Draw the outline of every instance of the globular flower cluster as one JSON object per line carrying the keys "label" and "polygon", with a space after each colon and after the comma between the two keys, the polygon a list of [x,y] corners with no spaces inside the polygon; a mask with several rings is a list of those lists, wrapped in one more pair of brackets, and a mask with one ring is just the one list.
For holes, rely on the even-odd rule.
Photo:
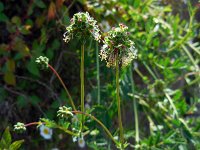
{"label": "globular flower cluster", "polygon": [[22,132],[26,131],[26,128],[24,123],[19,122],[15,125],[14,126],[14,131]]}
{"label": "globular flower cluster", "polygon": [[61,106],[63,107],[59,107],[59,110],[57,112],[57,116],[63,118],[68,118],[69,116],[73,116],[73,113],[70,111],[72,111],[71,107]]}
{"label": "globular flower cluster", "polygon": [[41,56],[35,59],[37,60],[35,62],[39,65],[41,69],[47,69],[48,67],[49,59],[48,58],[44,56]]}
{"label": "globular flower cluster", "polygon": [[90,17],[90,16],[88,12],[84,13],[83,12],[79,12],[79,13],[74,14],[73,18],[71,20],[71,24],[65,29],[68,30],[64,33],[63,37],[64,36],[63,40],[66,42],[68,42],[74,37],[80,38],[82,41],[86,41],[84,40],[92,36],[96,41],[100,41],[101,37],[99,27],[97,25],[97,21],[93,19],[95,18]]}
{"label": "globular flower cluster", "polygon": [[128,28],[128,27],[122,24],[119,24],[119,27],[115,28],[111,28],[113,29],[107,33],[109,34],[105,37],[104,42],[104,44],[101,49],[100,52],[100,54],[101,60],[105,60],[107,64],[107,67],[116,67],[116,60],[118,59],[119,65],[123,67],[124,67],[130,64],[132,60],[137,58],[137,51],[134,46],[134,42],[129,39],[129,32],[127,32]]}

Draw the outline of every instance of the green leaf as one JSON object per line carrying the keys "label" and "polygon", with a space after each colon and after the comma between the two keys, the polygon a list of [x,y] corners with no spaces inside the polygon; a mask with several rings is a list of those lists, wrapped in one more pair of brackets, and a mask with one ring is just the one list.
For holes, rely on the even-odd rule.
{"label": "green leaf", "polygon": [[140,4],[140,1],[142,0],[134,0],[134,4],[133,4],[135,8],[138,8]]}
{"label": "green leaf", "polygon": [[38,6],[40,8],[46,8],[46,7],[45,3],[41,0],[36,0],[34,1],[37,7]]}
{"label": "green leaf", "polygon": [[60,46],[60,43],[58,39],[55,39],[52,44],[51,46],[52,50],[58,50]]}
{"label": "green leaf", "polygon": [[38,105],[39,102],[41,102],[41,99],[38,97],[34,95],[30,97],[31,99],[31,103],[34,105]]}
{"label": "green leaf", "polygon": [[1,146],[3,143],[4,147],[4,148],[8,148],[8,147],[11,143],[12,138],[11,137],[10,130],[9,132],[9,127],[7,127],[4,132],[2,136],[1,143],[0,142]]}
{"label": "green leaf", "polygon": [[27,103],[26,99],[22,96],[18,96],[17,99],[17,104],[20,108],[24,108],[27,104]]}
{"label": "green leaf", "polygon": [[8,18],[5,14],[0,12],[0,22],[5,22],[9,19]]}
{"label": "green leaf", "polygon": [[39,70],[37,66],[37,65],[33,59],[29,62],[28,62],[26,67],[30,73],[32,73],[34,75],[39,76]]}
{"label": "green leaf", "polygon": [[7,70],[11,72],[14,72],[15,70],[15,61],[12,59],[8,59],[6,64],[7,66]]}
{"label": "green leaf", "polygon": [[50,120],[45,118],[41,118],[40,121],[44,123],[45,125],[46,126],[50,128],[54,128],[58,125],[52,120]]}
{"label": "green leaf", "polygon": [[9,150],[18,150],[21,146],[24,141],[25,140],[18,140],[20,141],[16,141],[11,144],[9,148]]}
{"label": "green leaf", "polygon": [[16,16],[14,16],[13,18],[12,16],[11,22],[19,26],[20,24],[21,26],[21,21],[20,17]]}
{"label": "green leaf", "polygon": [[16,85],[16,80],[15,76],[12,72],[8,71],[4,74],[4,81],[9,85]]}

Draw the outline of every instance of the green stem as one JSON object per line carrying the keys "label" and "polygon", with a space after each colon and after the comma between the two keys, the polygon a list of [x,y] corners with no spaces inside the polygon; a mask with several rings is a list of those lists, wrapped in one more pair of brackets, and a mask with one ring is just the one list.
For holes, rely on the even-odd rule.
{"label": "green stem", "polygon": [[48,66],[53,72],[57,77],[65,90],[68,96],[73,109],[74,110],[76,110],[76,108],[74,104],[73,100],[67,88],[62,79],[55,69],[49,64],[48,65]]}
{"label": "green stem", "polygon": [[158,78],[156,76],[150,68],[146,63],[146,62],[143,61],[144,66],[145,66],[154,79],[156,80]]}
{"label": "green stem", "polygon": [[[79,134],[74,133],[71,131],[67,129],[60,126],[56,125],[56,128],[58,128],[69,134],[73,136],[77,136]],[[25,124],[25,128],[26,127],[34,125],[37,125],[46,124],[43,122],[30,122],[32,123]]]}
{"label": "green stem", "polygon": [[[81,112],[82,112],[86,111],[84,109],[84,44],[82,44],[81,47],[81,69],[80,73],[81,83]],[[82,124],[84,127],[84,117],[82,114]]]}
{"label": "green stem", "polygon": [[[133,102],[134,110],[135,124],[136,138],[135,137],[136,143],[139,143],[139,138],[140,140],[139,135],[139,125],[138,116],[137,103],[134,97],[134,96],[133,97]],[[131,83],[132,91],[133,95],[134,95],[135,91],[134,93],[134,86],[133,75],[132,70],[132,66],[131,64],[130,71],[130,75]]]}
{"label": "green stem", "polygon": [[174,104],[172,99],[171,98],[168,93],[165,92],[165,96],[166,96],[171,105],[174,110],[175,115],[178,119],[179,118],[177,110]]}
{"label": "green stem", "polygon": [[117,101],[118,113],[118,120],[120,131],[120,141],[122,145],[122,149],[124,149],[124,145],[123,147],[124,142],[123,129],[122,120],[121,113],[120,100],[119,85],[119,64],[118,55],[117,53],[116,60],[116,97]]}
{"label": "green stem", "polygon": [[110,132],[104,124],[99,120],[95,117],[89,114],[83,113],[85,112],[77,111],[71,111],[72,113],[77,114],[81,114],[85,116],[89,117],[95,121],[104,129],[107,134],[116,145],[117,143],[116,141]]}
{"label": "green stem", "polygon": [[99,61],[99,57],[98,52],[99,54],[98,49],[98,44],[96,41],[96,58],[97,72],[97,99],[99,106],[100,104],[100,74]]}

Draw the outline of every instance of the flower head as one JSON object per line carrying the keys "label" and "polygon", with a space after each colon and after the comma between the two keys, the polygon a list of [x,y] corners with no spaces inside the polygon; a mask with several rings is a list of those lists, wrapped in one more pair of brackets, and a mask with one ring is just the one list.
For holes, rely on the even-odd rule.
{"label": "flower head", "polygon": [[27,130],[26,129],[26,128],[24,123],[19,122],[15,125],[14,126],[14,131],[22,132]]}
{"label": "flower head", "polygon": [[38,128],[40,129],[40,134],[44,139],[48,140],[52,138],[53,130],[52,129],[45,126],[46,125],[42,125]]}
{"label": "flower head", "polygon": [[100,54],[101,60],[105,60],[107,64],[108,67],[115,67],[116,65],[116,59],[118,58],[119,65],[123,67],[124,67],[130,64],[133,59],[137,58],[137,51],[134,46],[134,42],[129,39],[129,33],[127,32],[128,28],[128,27],[122,24],[120,24],[119,27],[115,28],[111,28],[113,29],[107,33],[109,34],[106,36],[104,40],[104,44],[100,51]]}
{"label": "flower head", "polygon": [[49,60],[48,58],[44,56],[41,56],[35,59],[37,60],[35,61],[41,68],[42,69],[47,69],[48,68],[48,64]]}
{"label": "flower head", "polygon": [[57,112],[57,116],[62,118],[70,116],[73,116],[73,112],[72,114],[71,109],[72,111],[71,107],[61,106],[63,107],[59,107],[59,110]]}
{"label": "flower head", "polygon": [[91,36],[97,41],[99,41],[101,38],[99,31],[100,33],[100,31],[97,25],[97,21],[95,20],[91,17],[90,16],[88,12],[84,13],[83,12],[79,12],[79,13],[74,14],[73,18],[71,20],[71,24],[65,29],[68,30],[64,33],[63,37],[64,36],[63,40],[66,42],[69,42],[73,37],[77,37],[84,41],[88,36],[91,37]]}
{"label": "flower head", "polygon": [[86,144],[84,139],[82,135],[81,137],[78,138],[78,144],[80,148],[84,148]]}
{"label": "flower head", "polygon": [[86,100],[85,98],[86,102],[90,103],[92,99],[92,97],[90,93],[89,92],[86,96]]}

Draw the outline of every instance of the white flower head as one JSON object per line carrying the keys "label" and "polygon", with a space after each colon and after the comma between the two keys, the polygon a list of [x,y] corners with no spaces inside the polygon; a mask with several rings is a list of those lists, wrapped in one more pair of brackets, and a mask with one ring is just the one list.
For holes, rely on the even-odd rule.
{"label": "white flower head", "polygon": [[88,110],[90,109],[90,106],[87,102],[85,105],[85,109]]}
{"label": "white flower head", "polygon": [[92,97],[90,93],[89,92],[86,96],[86,102],[90,103],[92,99]]}
{"label": "white flower head", "polygon": [[86,144],[84,138],[83,137],[79,137],[78,140],[78,144],[80,148],[84,148]]}
{"label": "white flower head", "polygon": [[76,142],[77,140],[77,136],[73,136],[72,139],[73,142]]}
{"label": "white flower head", "polygon": [[48,140],[52,138],[53,130],[52,129],[45,126],[46,125],[42,125],[39,127],[40,133],[40,134],[44,139]]}
{"label": "white flower head", "polygon": [[111,27],[107,21],[102,21],[101,24],[102,29],[104,32],[108,32],[111,28]]}
{"label": "white flower head", "polygon": [[75,115],[74,115],[71,120],[73,124],[74,123],[78,123],[79,121],[78,117]]}
{"label": "white flower head", "polygon": [[53,148],[50,150],[60,150],[57,148]]}

